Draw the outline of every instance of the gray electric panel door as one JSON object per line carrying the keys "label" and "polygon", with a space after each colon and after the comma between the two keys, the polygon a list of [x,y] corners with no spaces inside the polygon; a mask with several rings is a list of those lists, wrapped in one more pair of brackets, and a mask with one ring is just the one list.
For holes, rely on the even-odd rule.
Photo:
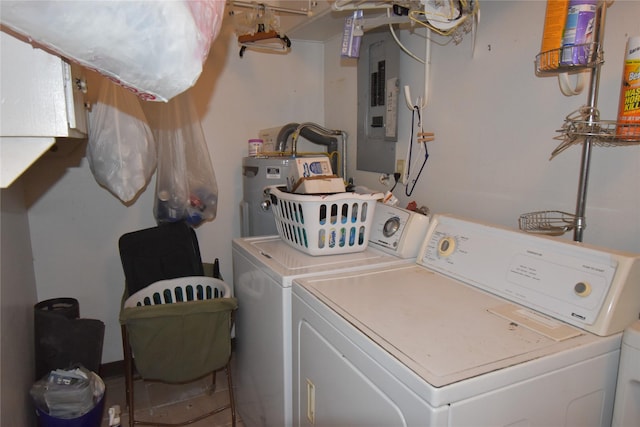
{"label": "gray electric panel door", "polygon": [[399,48],[388,31],[365,33],[361,41],[360,56],[358,63],[358,116],[357,139],[357,170],[385,173],[393,173],[395,169],[395,147],[397,139],[397,119],[399,84]]}

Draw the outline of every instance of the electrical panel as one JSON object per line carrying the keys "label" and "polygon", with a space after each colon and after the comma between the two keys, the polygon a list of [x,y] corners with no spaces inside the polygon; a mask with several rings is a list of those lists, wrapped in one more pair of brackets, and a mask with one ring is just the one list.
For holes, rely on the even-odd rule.
{"label": "electrical panel", "polygon": [[393,173],[395,168],[397,133],[398,100],[399,88],[399,64],[400,50],[388,30],[383,32],[368,32],[362,37],[357,71],[358,85],[357,165],[357,170],[385,173]]}

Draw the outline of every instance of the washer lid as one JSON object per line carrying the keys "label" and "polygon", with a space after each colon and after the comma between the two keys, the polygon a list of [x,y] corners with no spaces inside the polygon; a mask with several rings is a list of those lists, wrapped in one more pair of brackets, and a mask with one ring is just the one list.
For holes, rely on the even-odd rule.
{"label": "washer lid", "polygon": [[495,313],[490,310],[503,307],[506,301],[418,266],[405,265],[351,273],[345,275],[295,280],[301,285],[389,353],[433,386],[440,387],[596,341],[600,338],[550,318],[545,318],[546,326],[568,328],[575,332],[558,341]]}
{"label": "washer lid", "polygon": [[285,286],[290,286],[292,278],[303,276],[326,274],[342,271],[349,271],[367,268],[374,266],[411,262],[369,247],[362,252],[332,255],[312,256],[304,253],[292,247],[277,236],[261,236],[257,237],[234,239],[233,244],[234,248],[257,260],[265,265],[266,271]]}

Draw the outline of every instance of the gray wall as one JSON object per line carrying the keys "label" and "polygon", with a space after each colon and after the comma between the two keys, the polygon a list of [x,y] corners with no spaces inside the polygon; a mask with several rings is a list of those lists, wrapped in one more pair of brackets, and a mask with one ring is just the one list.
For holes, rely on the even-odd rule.
{"label": "gray wall", "polygon": [[8,189],[0,190],[0,251],[1,255],[0,276],[0,426],[23,426],[32,425],[34,418],[31,409],[28,391],[33,383],[35,374],[34,362],[33,307],[36,302],[36,286],[31,251],[30,235],[22,184],[18,183]]}
{"label": "gray wall", "polygon": [[[427,144],[430,156],[424,172],[411,197],[404,196],[404,186],[394,190],[404,206],[410,199],[431,208],[432,212],[449,212],[517,228],[519,214],[541,210],[575,211],[582,147],[573,146],[550,161],[550,154],[561,142],[555,139],[567,115],[587,103],[587,90],[578,96],[566,97],[560,91],[557,78],[535,76],[534,60],[540,49],[546,1],[480,1],[481,18],[473,57],[470,35],[466,35],[460,45],[439,46],[433,43],[428,104],[423,113],[425,118],[424,131],[435,132],[436,140]],[[593,148],[588,190],[584,242],[621,250],[640,252],[640,193],[637,188],[640,177],[640,145],[621,147],[597,147]],[[625,44],[628,36],[640,34],[640,1],[616,1],[608,10],[604,41],[605,62],[602,69],[598,104],[602,119],[615,120],[617,116]],[[414,98],[424,91],[424,67],[404,54],[401,60],[401,84],[409,84]],[[410,112],[400,99],[398,157],[406,156],[409,138]],[[400,39],[418,56],[424,58],[425,45],[423,37],[403,32]],[[350,99],[334,93],[328,94],[326,111],[328,124],[342,114],[328,107]],[[334,69],[328,74],[327,87],[340,84],[342,78],[355,78],[345,70]],[[377,174],[355,172],[356,181],[381,189]],[[338,48],[338,38],[325,47],[328,59]],[[354,114],[355,106],[352,101],[344,110]],[[562,237],[571,240],[574,234],[568,233]],[[356,133],[354,123],[349,134]]]}

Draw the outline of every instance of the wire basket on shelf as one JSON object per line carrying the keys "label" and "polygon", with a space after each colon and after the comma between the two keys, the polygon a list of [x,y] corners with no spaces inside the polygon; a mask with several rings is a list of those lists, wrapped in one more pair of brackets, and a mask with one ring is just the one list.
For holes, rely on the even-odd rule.
{"label": "wire basket on shelf", "polygon": [[602,50],[597,43],[580,44],[568,46],[539,53],[536,57],[536,73],[540,75],[549,74],[555,74],[561,72],[579,71],[588,68],[592,68],[604,62]]}
{"label": "wire basket on shelf", "polygon": [[560,145],[552,152],[551,159],[559,154],[572,145],[584,143],[587,139],[596,146],[610,147],[640,145],[640,122],[620,122],[613,120],[601,120],[599,111],[595,108],[587,106],[583,106],[566,116],[563,126],[557,131],[561,134],[553,139],[562,140]]}
{"label": "wire basket on shelf", "polygon": [[524,231],[529,232],[557,236],[561,235],[575,228],[575,215],[560,211],[539,211],[522,214],[519,218],[519,228]]}
{"label": "wire basket on shelf", "polygon": [[325,255],[361,252],[367,247],[377,200],[383,197],[382,193],[361,194],[350,192],[322,195],[306,195],[284,192],[284,187],[272,186],[268,189],[278,232],[281,238],[291,246],[310,255]]}

